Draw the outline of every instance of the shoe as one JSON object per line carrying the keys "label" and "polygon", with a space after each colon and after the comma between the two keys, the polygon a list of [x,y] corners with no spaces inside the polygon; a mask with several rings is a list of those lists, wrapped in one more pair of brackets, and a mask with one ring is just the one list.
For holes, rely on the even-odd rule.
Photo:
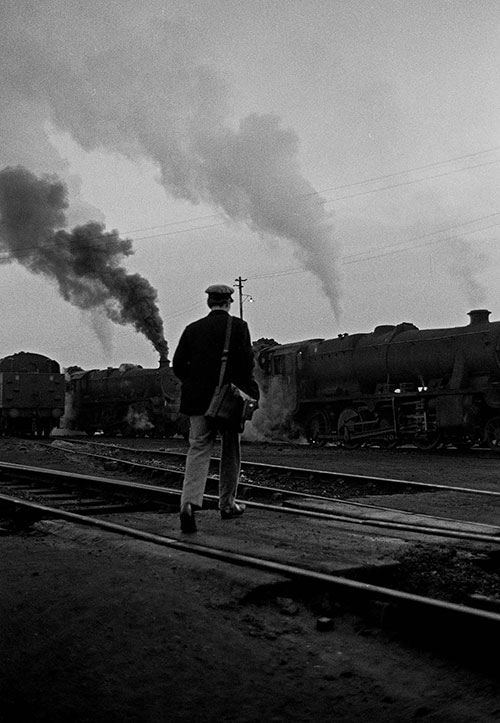
{"label": "shoe", "polygon": [[180,514],[180,519],[181,531],[184,533],[193,533],[197,531],[194,511],[190,503],[186,503],[181,507]]}
{"label": "shoe", "polygon": [[233,507],[220,510],[221,518],[223,520],[231,519],[237,517],[241,516],[244,512],[246,507],[244,504],[239,504],[235,503]]}

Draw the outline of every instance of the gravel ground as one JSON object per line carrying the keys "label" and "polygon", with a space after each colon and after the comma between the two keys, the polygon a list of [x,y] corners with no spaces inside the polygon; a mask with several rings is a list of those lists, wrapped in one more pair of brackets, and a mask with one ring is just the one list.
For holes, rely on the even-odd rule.
{"label": "gravel ground", "polygon": [[[326,615],[321,600],[307,601],[296,596],[277,579],[167,550],[159,551],[150,545],[53,521],[39,523],[29,531],[10,531],[0,537],[0,706],[2,721],[98,723],[154,723],[166,721],[258,722],[343,721],[454,723],[487,723],[500,720],[500,694],[494,672],[483,671],[463,660],[453,660],[412,643],[398,641],[388,632],[346,611],[335,616],[330,629],[318,630],[318,620]],[[54,450],[0,439],[0,457],[6,461],[85,470],[86,463]],[[401,458],[394,454],[393,477],[426,474],[420,456],[408,455],[406,475],[401,475]],[[462,457],[452,462],[439,459],[439,466],[454,467],[456,478],[467,479]],[[361,452],[350,458],[350,466],[375,464]],[[375,463],[388,470],[389,455]],[[488,476],[482,468],[477,477]]]}

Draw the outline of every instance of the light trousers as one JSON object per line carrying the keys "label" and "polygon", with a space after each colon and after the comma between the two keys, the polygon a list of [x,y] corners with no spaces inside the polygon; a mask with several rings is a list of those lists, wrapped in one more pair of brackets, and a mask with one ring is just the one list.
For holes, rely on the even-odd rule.
{"label": "light trousers", "polygon": [[[218,430],[205,416],[190,416],[189,449],[187,455],[181,500],[181,506],[189,502],[201,509],[208,474],[212,450],[216,439]],[[241,460],[240,433],[236,430],[227,430],[221,429],[221,452],[219,486],[219,509],[226,509],[234,506],[240,472]]]}

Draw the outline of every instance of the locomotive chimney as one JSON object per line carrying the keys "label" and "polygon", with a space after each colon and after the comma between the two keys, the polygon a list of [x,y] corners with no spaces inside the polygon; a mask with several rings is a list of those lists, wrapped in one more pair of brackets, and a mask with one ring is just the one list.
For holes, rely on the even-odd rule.
{"label": "locomotive chimney", "polygon": [[483,324],[488,323],[489,319],[490,311],[483,309],[479,309],[475,310],[471,310],[468,314],[470,318],[470,326]]}
{"label": "locomotive chimney", "polygon": [[167,355],[165,354],[161,354],[163,355],[160,355],[159,363],[159,367],[161,368],[170,366],[170,362]]}

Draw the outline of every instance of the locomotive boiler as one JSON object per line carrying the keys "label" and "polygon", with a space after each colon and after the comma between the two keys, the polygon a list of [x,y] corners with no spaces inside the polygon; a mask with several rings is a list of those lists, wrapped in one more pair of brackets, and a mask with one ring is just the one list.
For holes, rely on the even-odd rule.
{"label": "locomotive boiler", "polygon": [[27,435],[48,436],[53,428],[57,427],[64,411],[65,395],[65,379],[57,362],[41,354],[24,352],[19,352],[0,359],[0,433],[7,436],[23,436]]}
{"label": "locomotive boiler", "polygon": [[169,437],[177,433],[185,434],[186,422],[179,413],[180,393],[180,384],[174,375],[168,362],[162,362],[158,368],[144,368],[136,365],[124,364],[117,368],[108,368],[103,370],[77,371],[68,372],[67,399],[65,419],[73,429],[82,430],[91,435],[99,431],[106,435]]}
{"label": "locomotive boiler", "polygon": [[258,356],[264,394],[278,395],[290,411],[291,417],[311,444],[323,444],[331,440],[351,449],[369,443],[388,447],[411,442],[425,450],[433,449],[445,442],[463,448],[486,442],[493,450],[500,451],[500,322],[490,322],[488,310],[469,311],[470,323],[462,327],[421,330],[411,323],[377,326],[372,333],[344,334],[332,339],[312,339],[285,345],[274,345],[261,350]]}

